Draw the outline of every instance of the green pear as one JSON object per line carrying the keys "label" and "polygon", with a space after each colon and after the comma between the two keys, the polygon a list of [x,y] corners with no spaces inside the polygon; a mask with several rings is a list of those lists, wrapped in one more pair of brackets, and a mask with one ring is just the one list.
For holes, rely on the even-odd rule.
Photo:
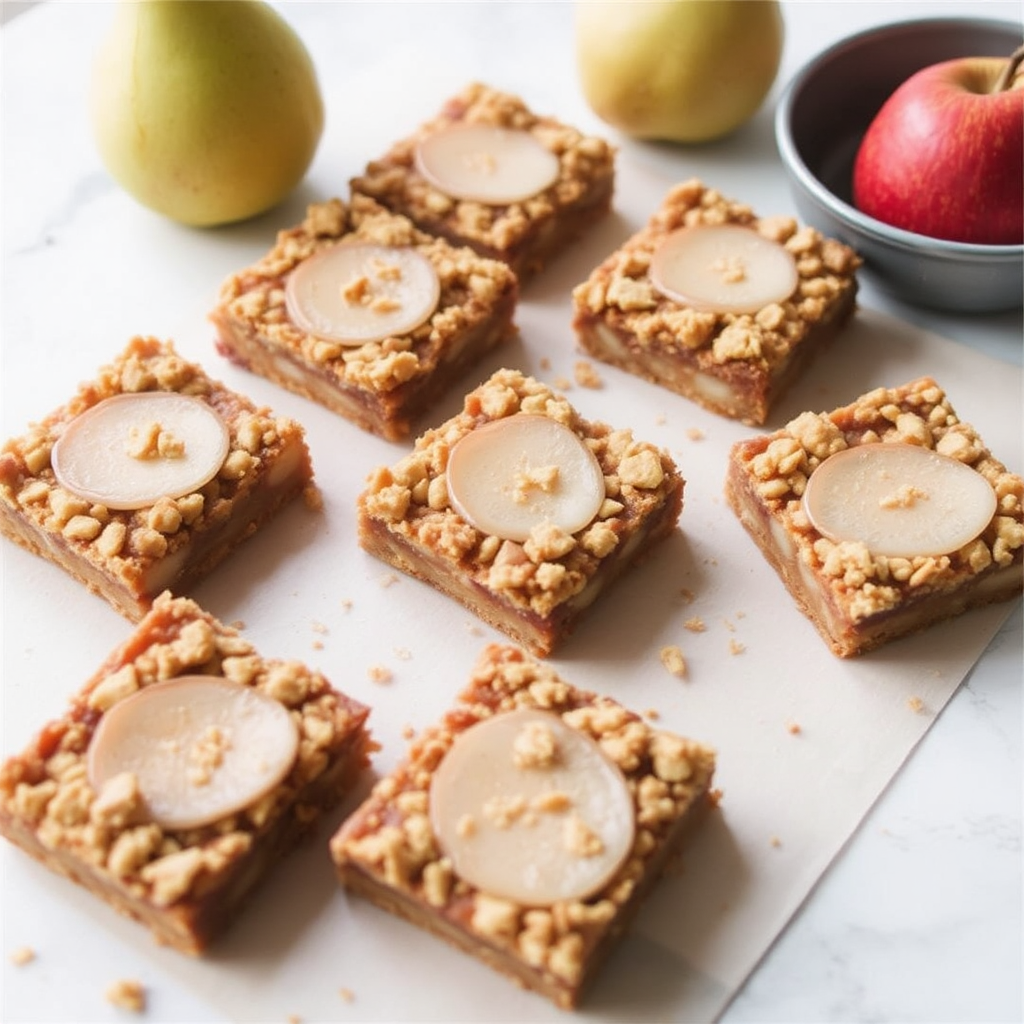
{"label": "green pear", "polygon": [[248,219],[276,205],[302,180],[317,149],[324,123],[323,104],[315,69],[306,47],[285,20],[262,0],[120,0],[112,26],[97,55],[93,71],[91,98],[92,125],[99,154],[112,177],[142,204],[180,222],[201,227]]}
{"label": "green pear", "polygon": [[750,119],[761,105],[775,80],[782,56],[785,26],[777,0],[576,0],[575,23],[577,65],[584,98],[599,118],[634,138],[689,143],[706,142],[729,134]]}

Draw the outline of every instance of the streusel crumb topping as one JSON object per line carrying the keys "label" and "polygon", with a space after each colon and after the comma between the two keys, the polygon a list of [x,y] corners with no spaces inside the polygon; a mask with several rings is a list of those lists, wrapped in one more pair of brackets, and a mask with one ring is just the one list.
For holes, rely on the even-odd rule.
{"label": "streusel crumb topping", "polygon": [[[20,437],[8,441],[0,452],[0,499],[45,531],[58,536],[100,568],[129,584],[140,578],[150,564],[186,548],[194,531],[229,519],[236,500],[246,495],[261,464],[275,461],[287,449],[302,442],[302,429],[295,421],[271,415],[207,376],[199,366],[182,359],[170,342],[136,336],[114,361],[100,370],[95,380],[82,385],[73,399]],[[162,497],[153,505],[136,510],[114,510],[79,497],[58,484],[51,465],[52,448],[71,420],[109,397],[143,391],[171,391],[203,399],[221,415],[229,429],[229,451],[217,475],[200,489],[174,499]],[[176,448],[174,439],[156,423],[140,439],[139,458],[150,452]]]}
{"label": "streusel crumb topping", "polygon": [[[468,248],[455,246],[418,230],[407,218],[391,213],[364,196],[354,195],[349,205],[336,198],[310,206],[301,225],[279,232],[273,248],[255,264],[230,276],[221,286],[218,303],[232,318],[248,322],[260,337],[343,382],[378,393],[390,392],[413,378],[429,374],[456,337],[491,318],[497,301],[517,288],[515,276],[505,264],[480,257]],[[441,294],[435,311],[423,324],[400,336],[351,347],[304,331],[289,318],[284,294],[288,274],[305,259],[342,241],[357,241],[387,246],[409,246],[428,258],[438,275]]]}
{"label": "streusel crumb topping", "polygon": [[[707,789],[715,764],[715,752],[699,743],[653,728],[638,715],[607,698],[576,689],[560,678],[550,666],[537,662],[517,648],[493,645],[483,651],[457,707],[412,744],[407,761],[374,786],[370,799],[331,842],[334,858],[353,860],[399,890],[468,925],[483,937],[570,984],[578,982],[589,952],[596,947],[622,905],[629,900],[679,819],[684,817]],[[521,708],[542,709],[560,716],[563,722],[593,738],[623,773],[634,801],[637,828],[629,859],[602,891],[585,900],[562,900],[544,907],[528,907],[483,893],[455,875],[452,864],[436,840],[429,821],[429,791],[433,773],[459,734],[477,721]],[[586,847],[589,836],[577,832],[573,841]]]}
{"label": "streusel crumb topping", "polygon": [[[0,806],[4,815],[16,818],[33,829],[47,849],[69,851],[140,898],[162,907],[175,904],[245,857],[256,837],[294,801],[297,792],[327,769],[335,750],[359,726],[357,715],[363,711],[336,692],[322,675],[295,661],[263,660],[246,638],[204,613],[191,600],[163,595],[156,600],[142,632],[109,659],[107,664],[73,700],[67,715],[49,724],[22,755],[10,758],[0,769]],[[248,807],[206,826],[185,830],[165,830],[149,819],[134,774],[115,775],[97,793],[86,776],[89,744],[104,712],[146,686],[187,674],[219,676],[253,688],[286,706],[298,725],[300,741],[295,763],[281,784]]]}
{"label": "streusel crumb topping", "polygon": [[[604,318],[613,326],[623,326],[644,347],[673,352],[690,352],[712,365],[749,360],[771,368],[783,362],[813,326],[823,320],[841,297],[856,287],[855,272],[861,262],[854,250],[787,216],[757,217],[750,207],[725,197],[694,178],[673,188],[646,225],[596,268],[587,281],[574,288],[573,299],[579,313]],[[657,244],[669,233],[685,226],[735,224],[752,227],[761,235],[785,247],[794,258],[799,278],[795,293],[786,301],[770,303],[755,313],[721,313],[695,310],[665,297],[652,285],[648,273]]]}
{"label": "streusel crumb topping", "polygon": [[[463,412],[417,439],[413,451],[392,467],[380,467],[372,473],[358,503],[363,514],[387,524],[387,528],[431,549],[442,558],[454,562],[480,585],[500,592],[511,602],[543,616],[582,590],[602,560],[634,533],[651,509],[659,507],[680,479],[670,455],[649,443],[637,441],[630,430],[584,421],[563,395],[516,370],[501,369],[466,397]],[[524,543],[500,539],[476,528],[458,514],[450,504],[446,475],[448,458],[456,442],[482,424],[521,412],[548,416],[575,431],[591,449],[604,473],[606,496],[593,522],[572,535],[550,523],[538,525]]]}
{"label": "streusel crumb topping", "polygon": [[[382,159],[370,162],[362,175],[352,180],[352,192],[374,197],[386,205],[411,210],[417,222],[436,224],[438,229],[499,251],[511,250],[541,223],[553,218],[561,208],[582,200],[598,181],[612,178],[615,148],[598,137],[587,135],[552,118],[533,113],[520,97],[492,89],[482,83],[472,83],[447,103],[442,111],[407,138],[396,143]],[[560,160],[559,179],[538,194],[518,202],[496,206],[448,197],[415,170],[415,149],[420,139],[459,121],[526,131]]]}
{"label": "streusel crumb topping", "polygon": [[[778,431],[741,447],[741,457],[760,497],[798,545],[803,563],[823,577],[856,620],[886,611],[904,602],[911,591],[921,594],[953,590],[962,579],[996,566],[1004,567],[1021,561],[1024,544],[1024,481],[994,457],[974,428],[958,418],[943,390],[930,378],[921,378],[899,387],[875,389],[850,405],[827,414],[804,412]],[[990,483],[997,497],[997,511],[982,534],[952,554],[905,557],[873,555],[862,542],[834,542],[817,533],[806,518],[801,500],[809,476],[825,458],[850,446],[878,442],[920,445],[973,467]]]}

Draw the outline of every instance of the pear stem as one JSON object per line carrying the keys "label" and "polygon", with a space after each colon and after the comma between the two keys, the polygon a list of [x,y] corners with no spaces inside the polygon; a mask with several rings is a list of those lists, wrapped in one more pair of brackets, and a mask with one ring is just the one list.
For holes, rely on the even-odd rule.
{"label": "pear stem", "polygon": [[996,83],[993,91],[997,93],[1008,90],[1014,78],[1024,59],[1024,45],[1014,51],[1001,73]]}

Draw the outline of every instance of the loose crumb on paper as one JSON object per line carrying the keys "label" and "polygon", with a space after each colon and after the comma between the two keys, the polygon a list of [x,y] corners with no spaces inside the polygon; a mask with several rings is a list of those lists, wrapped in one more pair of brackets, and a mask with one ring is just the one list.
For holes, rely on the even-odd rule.
{"label": "loose crumb on paper", "polygon": [[380,581],[380,587],[387,588],[399,582],[399,579],[397,575],[392,573],[388,573],[381,576]]}
{"label": "loose crumb on paper", "polygon": [[352,989],[343,986],[339,988],[338,993],[341,999],[346,1002],[349,1003],[353,1002],[355,998],[355,994]]}
{"label": "loose crumb on paper", "polygon": [[705,439],[706,435],[703,429],[696,427],[687,428],[686,434],[687,438],[695,442],[700,441]]}
{"label": "loose crumb on paper", "polygon": [[745,644],[733,638],[729,643],[729,653],[735,656],[744,653],[746,649]]}
{"label": "loose crumb on paper", "polygon": [[678,678],[687,678],[688,668],[684,654],[678,645],[667,645],[660,648],[660,660],[667,671]]}
{"label": "loose crumb on paper", "polygon": [[131,1012],[140,1013],[144,1011],[146,1006],[146,991],[143,985],[135,979],[119,979],[110,985],[105,992],[105,997],[110,1004],[117,1007]]}
{"label": "loose crumb on paper", "polygon": [[700,616],[693,616],[685,621],[683,624],[688,631],[696,633],[704,632],[706,630],[706,626],[703,620]]}
{"label": "loose crumb on paper", "polygon": [[924,700],[917,696],[912,696],[907,700],[907,705],[910,710],[916,713],[922,712],[925,708]]}
{"label": "loose crumb on paper", "polygon": [[28,946],[21,946],[12,951],[9,958],[10,962],[15,966],[21,967],[30,963],[36,959],[36,953],[34,949]]}
{"label": "loose crumb on paper", "polygon": [[377,664],[369,667],[368,672],[368,676],[371,681],[378,684],[387,684],[393,681],[393,672],[384,665]]}
{"label": "loose crumb on paper", "polygon": [[788,733],[795,736],[802,734],[802,727],[797,721],[790,720],[786,726]]}
{"label": "loose crumb on paper", "polygon": [[604,382],[597,370],[592,364],[585,360],[581,360],[576,362],[574,369],[575,382],[582,387],[593,389],[599,389],[603,387]]}

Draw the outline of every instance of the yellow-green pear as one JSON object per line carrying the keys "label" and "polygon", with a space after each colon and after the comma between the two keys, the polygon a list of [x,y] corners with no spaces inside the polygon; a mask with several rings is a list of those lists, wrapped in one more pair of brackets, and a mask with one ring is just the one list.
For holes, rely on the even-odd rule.
{"label": "yellow-green pear", "polygon": [[750,119],[764,101],[777,75],[783,49],[784,25],[778,0],[577,0],[575,11],[576,57],[583,97],[602,120],[635,138],[688,143],[706,142],[727,135]]}
{"label": "yellow-green pear", "polygon": [[95,59],[90,100],[93,131],[100,156],[112,177],[143,205],[189,225],[208,226],[241,220],[265,211],[283,199],[303,178],[315,153],[323,130],[324,108],[315,69],[305,45],[284,19],[262,0],[121,0],[116,9],[113,24]]}

